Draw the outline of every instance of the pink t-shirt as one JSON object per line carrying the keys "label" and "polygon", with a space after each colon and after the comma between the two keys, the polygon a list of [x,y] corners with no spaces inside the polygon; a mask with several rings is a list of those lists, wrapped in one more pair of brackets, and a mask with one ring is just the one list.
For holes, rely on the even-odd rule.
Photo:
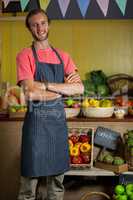
{"label": "pink t-shirt", "polygon": [[[34,79],[35,69],[35,61],[33,55],[32,49],[30,48],[25,48],[19,53],[18,54],[16,59],[17,63],[17,82],[28,79],[32,80]],[[56,64],[59,64],[60,62],[59,58],[57,56],[54,51],[50,48],[48,48],[44,50],[42,49],[37,50],[38,60],[41,62]],[[55,50],[58,51],[58,52],[63,61],[64,65],[64,70],[65,76],[67,73],[67,75],[74,72],[75,71],[77,71],[77,67],[75,65],[73,61],[69,55],[69,54],[58,49]]]}

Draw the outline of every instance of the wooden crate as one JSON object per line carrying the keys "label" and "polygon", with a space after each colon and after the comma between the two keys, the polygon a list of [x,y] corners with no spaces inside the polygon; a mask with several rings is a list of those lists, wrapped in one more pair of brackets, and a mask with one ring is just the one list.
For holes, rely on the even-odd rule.
{"label": "wooden crate", "polygon": [[27,112],[9,112],[9,118],[24,118],[25,117],[25,113]]}
{"label": "wooden crate", "polygon": [[95,163],[95,167],[107,170],[112,171],[116,173],[120,173],[128,171],[128,164],[117,165],[107,164],[102,162],[96,161]]}
{"label": "wooden crate", "polygon": [[[74,129],[81,130],[82,128],[82,130],[87,129],[88,129],[88,131],[91,129],[92,132],[91,137],[91,143],[90,141],[91,145],[91,154],[90,152],[91,155],[90,156],[91,158],[89,163],[85,164],[84,163],[82,164],[70,164],[71,168],[79,169],[92,168],[93,166],[93,157],[94,149],[93,151],[94,145],[94,128],[91,128],[90,127],[86,128],[82,127],[84,128],[80,127],[81,128],[75,128],[71,127],[71,128],[69,126],[69,130],[72,129]],[[78,131],[77,132],[80,136],[80,131]],[[71,135],[70,133],[69,136]]]}

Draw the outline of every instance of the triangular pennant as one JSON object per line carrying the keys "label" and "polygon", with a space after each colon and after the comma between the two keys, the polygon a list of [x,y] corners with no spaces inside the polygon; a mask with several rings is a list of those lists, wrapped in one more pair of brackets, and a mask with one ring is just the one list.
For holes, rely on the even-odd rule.
{"label": "triangular pennant", "polygon": [[39,0],[41,9],[42,9],[46,10],[50,2],[50,0]]}
{"label": "triangular pennant", "polygon": [[27,5],[30,0],[20,0],[21,8],[23,12],[24,10],[25,9]]}
{"label": "triangular pennant", "polygon": [[4,4],[4,7],[5,9],[11,0],[3,0]]}
{"label": "triangular pennant", "polygon": [[87,10],[91,0],[77,0],[77,2],[78,4],[83,17],[85,16]]}
{"label": "triangular pennant", "polygon": [[100,8],[104,15],[105,17],[107,14],[109,4],[109,0],[96,0]]}
{"label": "triangular pennant", "polygon": [[58,0],[59,5],[62,13],[63,17],[65,17],[66,12],[70,2],[70,0]]}
{"label": "triangular pennant", "polygon": [[125,14],[126,7],[127,3],[127,0],[115,0],[123,15]]}

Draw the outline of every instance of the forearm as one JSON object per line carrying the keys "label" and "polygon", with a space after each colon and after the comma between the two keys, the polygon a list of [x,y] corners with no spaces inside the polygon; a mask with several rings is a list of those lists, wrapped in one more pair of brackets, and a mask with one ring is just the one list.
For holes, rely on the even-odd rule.
{"label": "forearm", "polygon": [[65,95],[69,96],[72,95],[79,94],[83,94],[84,90],[84,86],[83,86],[82,82],[78,83],[48,83],[48,90],[59,93]]}
{"label": "forearm", "polygon": [[[81,81],[80,82],[74,83],[48,83],[48,91],[50,92],[46,92],[45,90],[46,99],[47,98],[50,96],[50,98],[55,96],[55,98],[59,95],[55,94],[57,93],[69,96],[72,95],[79,94],[83,94],[84,90],[84,87]],[[44,93],[45,86],[45,84],[41,82],[34,81],[32,87],[30,87],[30,91],[34,92],[32,93],[37,93],[41,94]]]}
{"label": "forearm", "polygon": [[26,100],[33,100],[46,101],[55,99],[60,97],[61,95],[58,94],[54,92],[44,90],[46,89],[44,83],[39,82],[31,80],[26,80],[21,82],[21,86],[24,88],[24,92],[25,94]]}
{"label": "forearm", "polygon": [[58,94],[53,92],[47,91],[41,91],[41,92],[37,90],[36,92],[34,89],[34,92],[30,92],[26,95],[30,101],[36,100],[39,101],[47,101],[56,99],[62,96]]}

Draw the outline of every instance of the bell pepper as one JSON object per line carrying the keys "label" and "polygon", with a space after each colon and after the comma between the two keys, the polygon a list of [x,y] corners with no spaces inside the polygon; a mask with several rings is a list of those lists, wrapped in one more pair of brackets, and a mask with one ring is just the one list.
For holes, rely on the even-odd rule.
{"label": "bell pepper", "polygon": [[68,142],[69,144],[69,148],[73,147],[73,143],[69,138]]}
{"label": "bell pepper", "polygon": [[74,143],[72,144],[76,144],[78,142],[79,138],[79,136],[75,134],[73,134],[68,138]]}
{"label": "bell pepper", "polygon": [[74,164],[82,164],[83,162],[81,156],[80,155],[78,156],[73,156],[71,160],[71,163]]}
{"label": "bell pepper", "polygon": [[77,142],[75,145],[75,147],[79,148],[80,147],[82,143],[81,142]]}
{"label": "bell pepper", "polygon": [[78,156],[80,152],[79,153],[79,148],[75,146],[74,147],[70,147],[70,156]]}
{"label": "bell pepper", "polygon": [[85,134],[81,134],[79,138],[79,141],[83,143],[87,142],[91,141],[90,140],[89,136]]}
{"label": "bell pepper", "polygon": [[84,153],[87,152],[89,152],[91,148],[91,145],[89,143],[85,142],[86,143],[82,143],[80,147],[80,151]]}

